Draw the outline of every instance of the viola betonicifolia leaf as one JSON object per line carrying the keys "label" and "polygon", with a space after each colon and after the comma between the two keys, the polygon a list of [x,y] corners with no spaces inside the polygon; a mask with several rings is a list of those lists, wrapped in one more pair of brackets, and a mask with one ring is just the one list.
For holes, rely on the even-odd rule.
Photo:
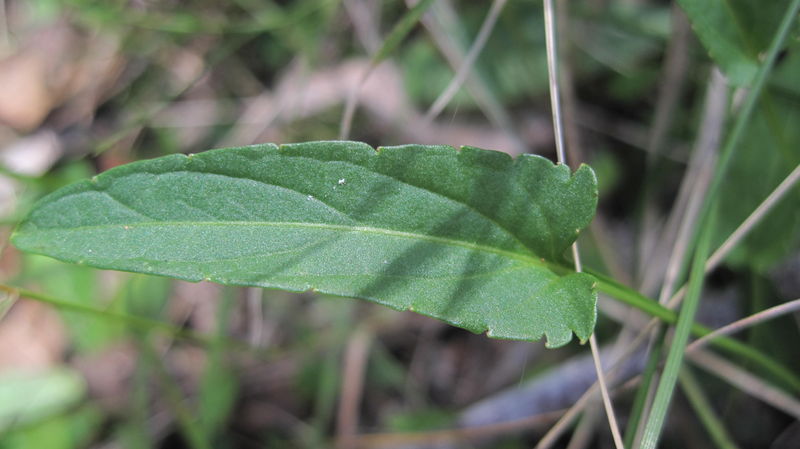
{"label": "viola betonicifolia leaf", "polygon": [[301,291],[312,290],[334,295],[361,298],[399,310],[410,310],[495,338],[535,340],[545,336],[551,348],[569,343],[573,332],[583,341],[592,334],[596,318],[595,278],[572,271],[563,254],[592,219],[598,198],[595,173],[585,164],[575,171],[538,156],[522,155],[515,160],[503,153],[468,147],[406,145],[374,149],[363,143],[330,141],[280,145],[268,144],[208,151],[197,155],[172,155],[117,167],[93,178],[67,186],[41,199],[16,231],[12,240],[19,249],[93,267],[161,275],[185,280]]}

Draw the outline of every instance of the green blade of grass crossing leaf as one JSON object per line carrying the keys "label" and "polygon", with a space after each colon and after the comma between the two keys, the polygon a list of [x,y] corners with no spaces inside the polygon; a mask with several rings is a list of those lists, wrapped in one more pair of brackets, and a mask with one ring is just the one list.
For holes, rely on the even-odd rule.
{"label": "green blade of grass crossing leaf", "polygon": [[101,268],[163,275],[192,281],[209,280],[224,284],[278,288],[293,291],[318,290],[325,293],[366,299],[400,310],[410,310],[498,338],[534,340],[546,336],[549,347],[567,344],[573,331],[583,341],[592,333],[596,316],[595,278],[567,269],[562,255],[593,217],[597,201],[596,178],[588,165],[575,171],[537,156],[523,155],[515,161],[503,153],[466,147],[459,151],[443,146],[406,146],[375,149],[357,142],[313,142],[281,146],[265,145],[211,151],[193,156],[175,155],[121,166],[91,180],[74,184],[43,198],[17,230],[13,240],[20,249]]}

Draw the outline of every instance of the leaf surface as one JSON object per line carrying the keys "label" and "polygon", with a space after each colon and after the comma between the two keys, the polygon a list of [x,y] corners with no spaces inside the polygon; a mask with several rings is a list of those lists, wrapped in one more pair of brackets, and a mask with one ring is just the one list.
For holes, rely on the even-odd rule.
{"label": "leaf surface", "polygon": [[[800,163],[800,112],[792,99],[778,95],[766,96],[755,110],[735,159],[731,162],[727,181],[723,186],[720,193],[716,239],[714,243],[718,246],[737,228]],[[726,259],[727,263],[740,268],[748,267],[765,274],[800,247],[800,186],[795,185],[771,211],[760,219]]]}
{"label": "leaf surface", "polygon": [[410,310],[497,338],[535,340],[545,335],[551,348],[570,342],[572,331],[583,341],[592,333],[596,316],[595,278],[566,269],[563,254],[592,218],[598,201],[595,173],[586,165],[574,172],[539,156],[524,155],[514,160],[504,153],[465,147],[458,152],[451,147],[410,145],[375,149],[358,142],[313,142],[278,146],[269,144],[209,151],[194,156],[175,155],[129,164],[64,188],[42,199],[13,235],[13,243],[23,250],[95,267],[163,275],[191,281],[207,280],[224,284],[276,288],[294,291],[316,290],[324,293],[365,299],[400,310]]}
{"label": "leaf surface", "polygon": [[785,0],[757,1],[746,0],[677,0],[687,15],[697,36],[712,58],[720,67],[733,85],[746,86],[752,82],[759,67],[761,54],[766,50],[787,9],[789,2]]}

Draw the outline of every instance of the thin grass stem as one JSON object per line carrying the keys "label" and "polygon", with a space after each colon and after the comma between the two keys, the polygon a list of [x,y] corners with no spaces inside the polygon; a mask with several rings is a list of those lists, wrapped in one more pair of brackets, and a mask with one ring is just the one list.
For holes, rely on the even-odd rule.
{"label": "thin grass stem", "polygon": [[352,123],[358,104],[358,96],[361,89],[364,84],[376,67],[392,53],[419,21],[424,13],[432,4],[434,0],[420,0],[417,4],[410,8],[398,22],[394,26],[377,51],[371,58],[370,64],[356,84],[350,91],[346,100],[345,107],[340,124],[339,139],[343,140],[348,138],[350,134]]}
{"label": "thin grass stem", "polygon": [[[641,430],[650,406],[652,403],[652,390],[651,386],[655,380],[663,348],[665,328],[661,326],[653,341],[642,376],[642,380],[634,398],[634,402],[630,412],[630,416],[627,426],[624,438],[624,444],[626,448],[632,448]],[[644,337],[649,333],[642,330],[639,336]]]}
{"label": "thin grass stem", "polygon": [[445,89],[429,108],[424,117],[424,122],[430,122],[439,115],[455,96],[467,78],[481,51],[482,51],[492,32],[499,16],[506,4],[508,0],[494,0],[486,17],[472,45],[458,69],[454,77]]}
{"label": "thin grass stem", "polygon": [[[792,0],[785,13],[781,23],[767,51],[764,59],[747,94],[734,123],[732,130],[721,151],[714,178],[712,179],[704,206],[704,210],[709,211],[711,205],[716,199],[727,174],[729,166],[735,155],[745,131],[750,124],[752,113],[765,85],[768,78],[771,73],[778,55],[790,33],[800,11],[800,0]],[[701,223],[705,222],[704,218]]]}
{"label": "thin grass stem", "polygon": [[[681,193],[688,193],[686,201],[680,201],[686,206],[680,209],[674,209],[671,218],[680,216],[680,222],[673,241],[658,300],[660,304],[665,304],[674,292],[679,279],[687,269],[687,254],[690,250],[692,236],[703,213],[701,207],[711,178],[721,132],[727,96],[722,75],[714,69],[710,77],[706,94],[701,131],[691,162],[681,187]],[[653,399],[658,361],[662,358],[663,342],[666,335],[662,325],[654,336],[654,343],[648,364],[649,370],[645,370],[640,389],[646,389],[641,394],[637,394],[632,420],[637,425],[629,427],[627,435],[629,447],[637,446],[643,428],[639,425],[645,422],[643,417],[649,415],[649,408]],[[646,270],[645,279],[649,277],[651,270]]]}
{"label": "thin grass stem", "polygon": [[[453,71],[457,72],[462,65],[465,58],[466,51],[458,41],[455,36],[463,34],[463,25],[449,0],[439,0],[431,10],[422,17],[421,21],[428,32],[434,44]],[[479,71],[470,72],[463,85],[474,100],[476,104],[492,125],[500,129],[511,139],[513,152],[521,153],[526,152],[527,148],[522,139],[514,129],[511,117]],[[406,0],[406,4],[411,4],[414,0]]]}
{"label": "thin grass stem", "polygon": [[700,349],[714,339],[723,336],[732,334],[766,321],[794,312],[800,311],[800,298],[769,308],[719,328],[708,334],[696,340],[687,346],[687,353]]}
{"label": "thin grass stem", "polygon": [[720,246],[709,258],[706,263],[707,267],[707,272],[712,270],[722,262],[722,261],[738,244],[769,212],[788,192],[790,192],[800,179],[800,163],[794,169],[745,220]]}
{"label": "thin grass stem", "polygon": [[[675,323],[678,317],[672,309],[676,304],[670,303],[665,307],[660,305],[655,301],[646,297],[634,290],[620,284],[616,281],[594,271],[589,271],[598,281],[598,286],[600,291],[640,310],[655,318],[647,326],[651,328],[657,324],[658,320],[668,323]],[[800,392],[800,377],[792,370],[775,361],[762,351],[757,350],[739,341],[725,337],[720,337],[711,343],[718,348],[745,358],[755,363],[782,381],[787,387],[796,392]],[[695,323],[690,330],[694,336],[702,337],[712,331],[701,324]],[[682,296],[685,292],[685,288],[676,294]]]}
{"label": "thin grass stem", "polygon": [[722,379],[741,390],[800,420],[800,402],[789,395],[768,384],[758,377],[747,372],[730,362],[707,351],[698,350],[686,355],[696,364],[707,371],[715,373]]}
{"label": "thin grass stem", "polygon": [[178,422],[180,428],[186,439],[187,443],[191,449],[211,449],[212,447],[199,423],[197,418],[183,402],[182,393],[172,376],[167,372],[161,361],[162,357],[157,354],[146,336],[141,337],[139,347],[153,368],[164,392],[166,401],[175,417]]}
{"label": "thin grass stem", "polygon": [[679,380],[681,388],[698,417],[705,427],[709,435],[718,448],[723,449],[738,449],[736,445],[722,422],[716,414],[712,406],[690,368],[688,366],[684,366],[679,374]]}
{"label": "thin grass stem", "polygon": [[544,0],[543,4],[544,12],[544,19],[545,31],[549,89],[554,130],[554,137],[556,145],[557,159],[559,163],[567,164],[562,123],[562,118],[558,85],[559,81],[556,36],[553,0]]}
{"label": "thin grass stem", "polygon": [[359,419],[359,410],[363,394],[367,365],[371,342],[374,336],[364,327],[359,327],[349,337],[345,351],[341,378],[340,395],[337,414],[336,433],[336,447],[347,449],[353,446],[353,442],[357,435]]}
{"label": "thin grass stem", "polygon": [[15,290],[4,290],[0,294],[0,320],[1,322],[19,298],[19,292]]}
{"label": "thin grass stem", "polygon": [[[546,40],[546,47],[548,67],[548,77],[556,148],[559,163],[567,165],[562,117],[559,94],[558,61],[557,52],[554,7],[552,0],[545,0],[543,4]],[[606,383],[595,335],[593,332],[589,339],[592,355],[604,405],[609,425],[616,448],[623,449],[622,439]],[[573,259],[576,272],[582,272],[582,265],[577,241],[572,246]]]}

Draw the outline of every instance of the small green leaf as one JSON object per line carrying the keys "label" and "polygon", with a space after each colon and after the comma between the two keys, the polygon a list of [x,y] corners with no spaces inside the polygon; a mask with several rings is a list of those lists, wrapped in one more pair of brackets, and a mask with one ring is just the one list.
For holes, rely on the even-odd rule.
{"label": "small green leaf", "polygon": [[562,255],[593,217],[597,200],[597,184],[593,170],[583,165],[574,173],[539,156],[524,155],[515,160],[503,153],[466,147],[457,152],[452,147],[412,145],[375,149],[358,142],[314,142],[279,146],[269,144],[211,151],[191,156],[173,155],[119,167],[91,179],[68,186],[42,199],[11,238],[20,249],[72,262],[103,268],[163,275],[193,281],[208,280],[224,284],[276,288],[294,291],[315,290],[329,294],[362,298],[400,310],[410,310],[497,338],[535,340],[545,335],[551,348],[569,343],[573,331],[582,341],[590,337],[596,318],[595,278],[569,271]]}

